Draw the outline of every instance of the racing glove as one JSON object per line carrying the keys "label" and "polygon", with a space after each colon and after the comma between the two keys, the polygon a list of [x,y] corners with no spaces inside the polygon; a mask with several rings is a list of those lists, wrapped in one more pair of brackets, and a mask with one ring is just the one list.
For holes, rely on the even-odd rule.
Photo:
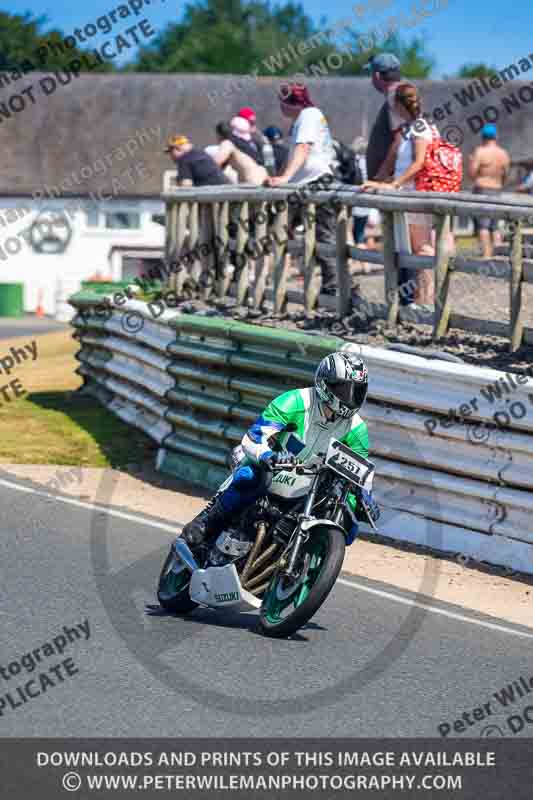
{"label": "racing glove", "polygon": [[367,506],[369,515],[374,523],[378,521],[380,517],[380,511],[379,507],[377,503],[373,498],[372,493],[368,492],[364,489],[362,489],[361,492],[363,498]]}

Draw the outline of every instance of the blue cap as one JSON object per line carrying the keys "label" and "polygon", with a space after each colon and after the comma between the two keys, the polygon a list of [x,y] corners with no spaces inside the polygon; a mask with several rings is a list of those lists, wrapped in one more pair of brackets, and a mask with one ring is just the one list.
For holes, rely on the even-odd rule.
{"label": "blue cap", "polygon": [[272,142],[283,138],[283,134],[281,130],[277,127],[273,126],[268,126],[270,127],[265,128],[263,132],[264,136]]}
{"label": "blue cap", "polygon": [[497,139],[497,130],[496,125],[492,124],[485,124],[481,131],[482,138],[487,139]]}
{"label": "blue cap", "polygon": [[373,72],[383,72],[385,73],[394,70],[400,70],[401,67],[400,62],[396,56],[390,53],[381,53],[372,57],[369,62],[365,65],[365,69],[369,69]]}

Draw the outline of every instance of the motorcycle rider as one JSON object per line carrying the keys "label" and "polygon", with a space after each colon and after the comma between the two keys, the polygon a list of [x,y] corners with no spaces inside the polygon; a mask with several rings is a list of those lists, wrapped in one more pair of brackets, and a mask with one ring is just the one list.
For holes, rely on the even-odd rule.
{"label": "motorcycle rider", "polygon": [[[194,547],[219,534],[232,517],[246,508],[267,492],[272,478],[271,466],[292,464],[297,460],[304,463],[313,455],[325,455],[331,436],[340,441],[357,453],[367,459],[369,446],[367,425],[357,413],[365,401],[368,389],[368,370],[361,358],[349,352],[335,352],[322,359],[315,373],[314,387],[290,390],[275,398],[246,433],[241,442],[241,457],[233,473],[222,485],[203,511],[183,527],[182,536],[189,545]],[[355,497],[349,496],[352,526],[347,543],[352,544],[358,528],[355,519],[367,520],[366,512],[355,507]],[[374,521],[379,517],[379,510],[370,493],[365,493],[365,500]]]}

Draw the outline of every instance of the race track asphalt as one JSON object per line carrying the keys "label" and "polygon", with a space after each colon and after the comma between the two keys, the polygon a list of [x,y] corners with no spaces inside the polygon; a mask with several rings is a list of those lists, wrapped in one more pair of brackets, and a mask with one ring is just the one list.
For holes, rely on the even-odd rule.
{"label": "race track asphalt", "polygon": [[44,334],[69,329],[69,325],[65,323],[59,322],[50,317],[38,317],[33,314],[24,314],[21,318],[0,317],[0,340],[10,339],[17,337],[29,337],[40,336]]}
{"label": "race track asphalt", "polygon": [[[154,603],[156,578],[179,521],[154,520],[118,512],[111,515],[80,503],[42,496],[28,483],[16,484],[0,472],[0,597],[0,669],[0,736],[133,736],[138,737],[201,736],[438,737],[438,726],[490,701],[492,714],[455,734],[459,736],[500,735],[486,727],[491,724],[510,737],[506,718],[533,703],[533,689],[504,710],[491,695],[510,683],[532,676],[530,653],[533,642],[533,631],[387,586],[345,575],[311,623],[290,641],[265,639],[255,631],[256,615],[200,610],[186,618],[146,615],[144,603]],[[49,654],[31,672],[29,659],[15,676],[5,671],[27,653],[64,634],[63,626],[74,627],[88,619],[90,635],[68,643],[62,655]],[[5,697],[44,671],[52,678],[45,691],[13,708]],[[68,657],[71,675],[50,673],[48,669]],[[525,725],[519,735],[533,735],[533,725]]]}

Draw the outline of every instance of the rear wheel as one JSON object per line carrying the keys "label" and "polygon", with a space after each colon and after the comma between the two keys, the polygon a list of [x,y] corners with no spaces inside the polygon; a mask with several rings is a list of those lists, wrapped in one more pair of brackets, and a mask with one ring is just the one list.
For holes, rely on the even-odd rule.
{"label": "rear wheel", "polygon": [[191,611],[198,607],[198,604],[191,600],[189,593],[190,573],[188,569],[180,560],[176,555],[172,547],[165,561],[159,578],[157,595],[160,605],[168,611],[176,613],[186,613]]}
{"label": "rear wheel", "polygon": [[334,585],[342,566],[345,550],[345,536],[339,529],[324,526],[312,530],[309,540],[302,547],[297,579],[289,579],[280,572],[275,573],[264,596],[261,607],[259,627],[265,635],[280,638],[290,636],[311,619],[324,602]]}

